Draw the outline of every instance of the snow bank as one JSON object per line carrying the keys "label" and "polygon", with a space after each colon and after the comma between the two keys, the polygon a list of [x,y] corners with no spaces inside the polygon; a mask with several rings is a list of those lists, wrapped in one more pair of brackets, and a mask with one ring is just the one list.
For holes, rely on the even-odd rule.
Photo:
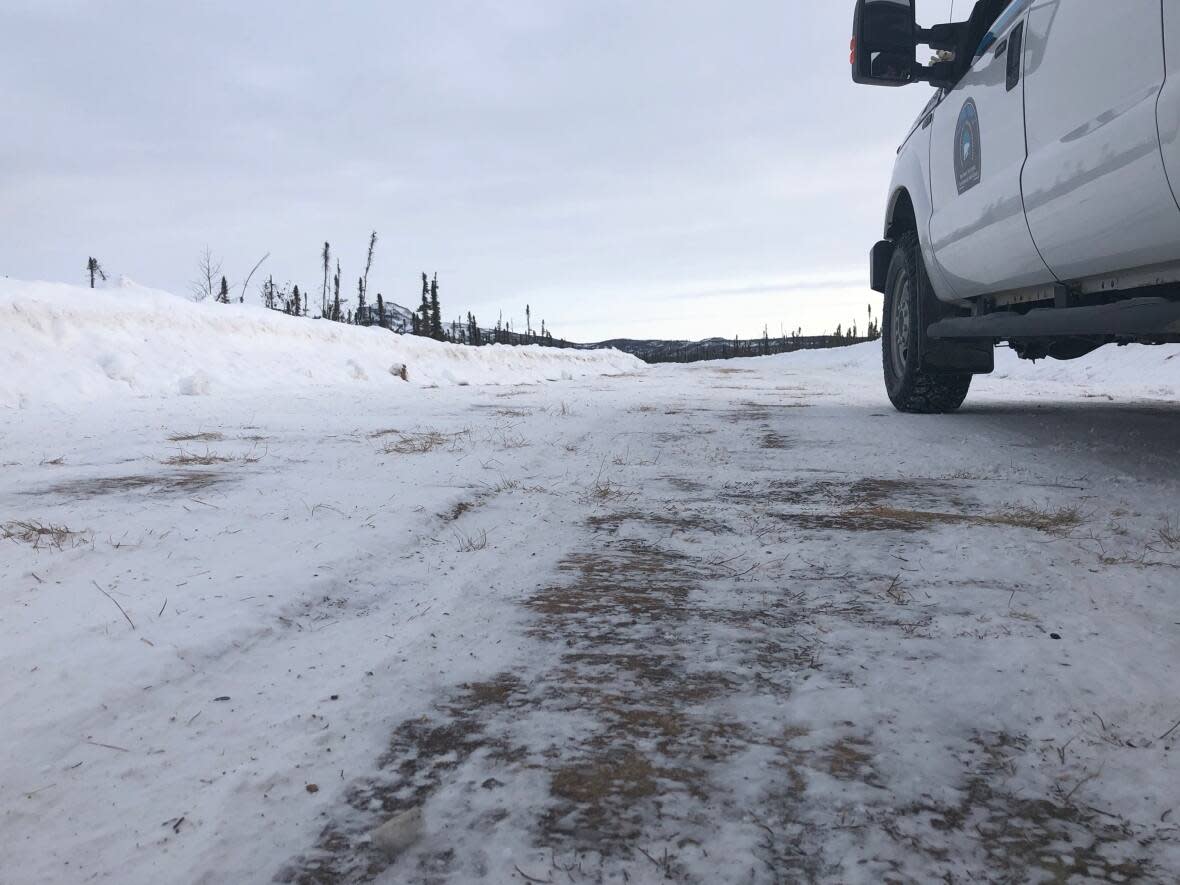
{"label": "snow bank", "polygon": [[[1175,398],[1180,390],[1180,345],[1102,347],[1085,357],[1073,361],[1041,360],[1035,362],[1019,359],[1009,347],[996,348],[996,368],[993,374],[976,378],[968,403],[980,395],[1015,393],[1022,397],[1042,395],[1116,396],[1120,398]],[[838,373],[844,383],[851,386],[866,384],[875,392],[882,392],[881,346],[879,341],[840,348],[790,353],[755,359],[782,362],[784,371],[803,374]]]}
{"label": "snow bank", "polygon": [[378,389],[403,385],[402,366],[409,385],[516,384],[636,371],[643,363],[619,351],[569,351],[538,347],[464,347],[393,334],[387,330],[290,317],[252,305],[200,303],[124,281],[116,288],[96,290],[63,284],[0,280],[0,406],[15,407],[44,403],[63,404],[116,396],[198,396],[255,390],[278,391],[315,385],[366,384]]}

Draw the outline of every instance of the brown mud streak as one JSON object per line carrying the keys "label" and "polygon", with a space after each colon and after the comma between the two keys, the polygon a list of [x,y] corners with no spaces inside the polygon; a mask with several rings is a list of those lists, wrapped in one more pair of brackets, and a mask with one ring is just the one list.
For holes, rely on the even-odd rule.
{"label": "brown mud streak", "polygon": [[[531,829],[537,846],[578,860],[579,881],[653,860],[637,851],[660,843],[664,877],[689,882],[687,862],[715,849],[717,821],[742,821],[766,831],[745,861],[745,878],[758,882],[839,881],[840,874],[823,855],[835,829],[848,829],[841,816],[806,792],[817,776],[872,791],[855,826],[894,841],[929,872],[958,857],[990,881],[1015,881],[1032,868],[1059,882],[1088,869],[1106,881],[1131,881],[1150,870],[1134,857],[1138,840],[1123,821],[1103,819],[1067,801],[1020,798],[1004,788],[1007,756],[1023,737],[976,737],[979,752],[965,762],[956,805],[932,801],[895,808],[872,737],[849,722],[817,733],[725,712],[781,706],[798,682],[824,670],[824,652],[811,637],[831,621],[916,636],[927,620],[895,617],[896,601],[865,594],[865,577],[758,579],[742,584],[724,567],[682,552],[693,538],[735,530],[723,519],[749,513],[754,503],[839,516],[874,512],[892,528],[916,531],[939,525],[942,511],[970,512],[961,487],[940,481],[867,479],[728,484],[708,520],[693,513],[647,513],[629,505],[590,518],[591,544],[562,562],[559,579],[525,603],[535,616],[529,634],[556,652],[555,662],[526,675],[503,674],[487,682],[465,686],[425,716],[400,724],[380,762],[381,777],[348,788],[347,807],[322,832],[314,850],[286,867],[280,881],[327,885],[371,879],[389,863],[360,837],[393,814],[422,805],[439,787],[472,777],[468,762],[482,762],[474,790],[491,792],[529,775],[546,774],[550,788],[513,819]],[[422,850],[401,872],[412,883],[449,883],[470,872],[470,861],[447,849]],[[755,801],[736,795],[732,766],[751,753],[765,759]],[[566,717],[579,724],[560,744],[538,747],[528,722]],[[502,805],[469,820],[488,839],[513,812]],[[1029,516],[1011,521],[1043,532],[1059,528],[1054,519]],[[714,662],[708,651],[718,635],[732,652]],[[699,482],[664,477],[677,490],[700,492]],[[907,872],[898,866],[881,881],[905,881]],[[836,522],[834,531],[859,531],[860,525]]]}
{"label": "brown mud streak", "polygon": [[[485,734],[485,727],[498,713],[520,705],[523,687],[514,675],[502,674],[487,682],[468,684],[429,715],[404,722],[395,729],[385,752],[378,761],[380,777],[353,782],[344,793],[346,808],[324,827],[311,851],[292,860],[275,877],[275,882],[323,885],[371,881],[389,865],[390,860],[363,837],[388,817],[419,806],[458,768],[478,751],[505,766],[521,761],[521,750]],[[422,858],[419,867],[430,883],[432,867],[444,874],[451,861],[446,852]]]}
{"label": "brown mud streak", "polygon": [[111,494],[138,492],[161,495],[181,495],[233,481],[233,477],[219,471],[179,470],[158,473],[72,479],[43,488],[26,492],[33,495],[50,494],[73,498],[88,498]]}

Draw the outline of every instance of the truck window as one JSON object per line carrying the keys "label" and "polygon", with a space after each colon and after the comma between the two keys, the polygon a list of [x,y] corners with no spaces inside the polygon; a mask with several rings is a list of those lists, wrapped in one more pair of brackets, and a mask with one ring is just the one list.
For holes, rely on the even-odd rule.
{"label": "truck window", "polygon": [[1007,8],[1002,10],[991,24],[979,43],[973,58],[972,64],[993,46],[999,38],[1024,12],[1031,4],[1033,0],[1007,0]]}

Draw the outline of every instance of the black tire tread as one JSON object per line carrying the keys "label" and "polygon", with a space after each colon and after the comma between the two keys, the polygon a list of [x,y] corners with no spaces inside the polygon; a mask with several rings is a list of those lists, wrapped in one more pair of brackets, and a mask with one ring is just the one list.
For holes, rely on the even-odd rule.
{"label": "black tire tread", "polygon": [[[892,318],[891,303],[895,273],[889,273],[882,329],[882,355],[886,384],[891,402],[901,412],[920,414],[941,414],[955,411],[963,404],[971,385],[973,375],[931,370],[914,359],[901,378],[894,375],[890,351]],[[917,320],[914,324],[917,336],[925,336],[927,310],[933,296],[915,232],[907,232],[899,238],[895,249],[894,262],[902,261],[910,279],[914,281],[913,291],[917,302],[911,307]],[[914,341],[911,352],[920,353],[924,350]]]}

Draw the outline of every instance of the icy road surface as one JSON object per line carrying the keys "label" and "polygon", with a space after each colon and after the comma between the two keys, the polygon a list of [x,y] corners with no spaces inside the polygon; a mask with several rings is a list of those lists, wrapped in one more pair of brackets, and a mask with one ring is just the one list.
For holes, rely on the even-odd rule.
{"label": "icy road surface", "polygon": [[[1086,366],[1025,368],[981,383],[958,416],[902,417],[883,402],[873,347],[831,353],[652,369],[638,374],[520,387],[441,387],[404,396],[290,387],[282,395],[112,400],[82,408],[7,410],[2,427],[0,582],[0,882],[563,882],[1175,882],[1180,873],[1180,540],[1180,404],[1158,376],[1168,352],[1112,353],[1100,366],[1124,366],[1124,378],[1106,385]],[[399,852],[384,852],[369,834],[405,811]]]}

